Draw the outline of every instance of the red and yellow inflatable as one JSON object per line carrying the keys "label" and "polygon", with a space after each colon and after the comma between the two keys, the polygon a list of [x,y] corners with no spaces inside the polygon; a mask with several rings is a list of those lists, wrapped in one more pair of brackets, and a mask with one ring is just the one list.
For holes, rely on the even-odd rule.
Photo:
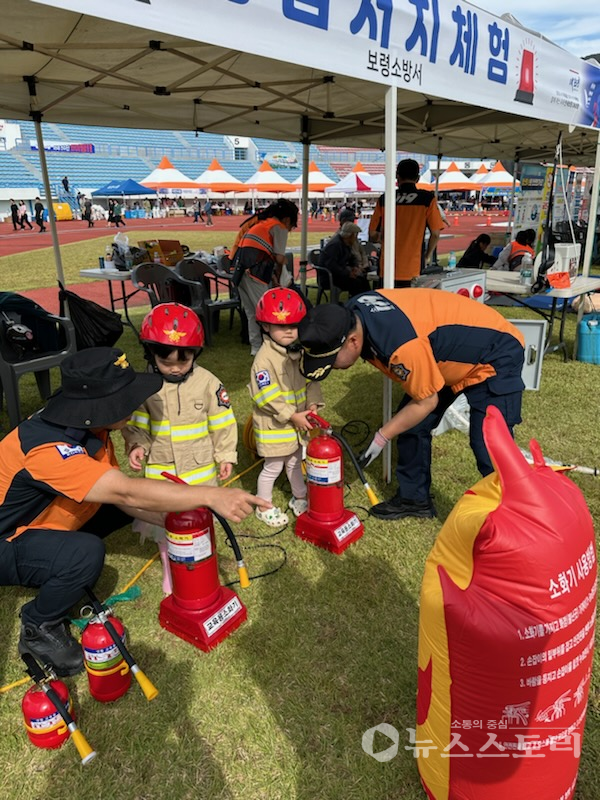
{"label": "red and yellow inflatable", "polygon": [[490,406],[484,425],[485,441],[497,471],[468,490],[448,517],[428,557],[421,591],[420,612],[417,726],[413,739],[422,782],[430,800],[569,800],[574,795],[593,658],[597,571],[593,523],[582,494],[569,478],[545,465],[538,443],[531,442],[534,465],[527,464],[514,442],[499,411]]}

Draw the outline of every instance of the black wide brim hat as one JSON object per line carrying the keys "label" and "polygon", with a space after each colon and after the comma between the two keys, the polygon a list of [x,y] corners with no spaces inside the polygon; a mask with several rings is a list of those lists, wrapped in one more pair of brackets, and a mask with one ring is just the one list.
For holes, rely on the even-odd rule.
{"label": "black wide brim hat", "polygon": [[158,392],[162,385],[162,377],[158,374],[138,373],[131,367],[124,352],[117,348],[99,347],[86,349],[66,358],[61,365],[62,385],[49,399],[40,415],[45,421],[66,427],[80,429],[103,428],[127,418],[149,397]]}
{"label": "black wide brim hat", "polygon": [[355,318],[353,312],[343,306],[330,304],[312,307],[300,322],[298,328],[298,338],[302,348],[299,368],[302,375],[313,381],[321,381],[329,375],[340,352],[348,334],[353,328],[355,324]]}

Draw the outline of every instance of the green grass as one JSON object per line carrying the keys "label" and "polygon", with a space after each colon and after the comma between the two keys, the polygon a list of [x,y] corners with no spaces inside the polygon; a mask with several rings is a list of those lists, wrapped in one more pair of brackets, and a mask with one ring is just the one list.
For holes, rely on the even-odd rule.
{"label": "green grass", "polygon": [[[0,696],[0,746],[4,755],[0,796],[32,800],[88,797],[103,800],[201,800],[419,800],[424,797],[404,729],[414,725],[419,591],[424,563],[443,521],[464,490],[479,479],[465,435],[453,431],[434,440],[434,493],[441,519],[380,523],[366,516],[364,492],[349,467],[346,503],[365,521],[365,536],[338,558],[295,538],[291,528],[265,541],[241,539],[251,575],[279,565],[282,551],[257,546],[278,543],[287,552],[287,563],[274,575],[254,581],[241,595],[248,609],[248,622],[208,655],[162,630],[156,619],[161,596],[160,568],[156,562],[140,579],[141,599],[116,607],[128,628],[130,646],[140,665],[161,691],[157,699],[148,704],[135,683],[128,695],[111,705],[100,705],[89,696],[85,675],[68,680],[80,726],[100,757],[83,770],[70,742],[58,751],[41,751],[29,744],[20,719],[21,687]],[[599,368],[551,355],[544,360],[541,391],[524,394],[524,421],[515,434],[521,447],[536,437],[548,458],[598,466],[596,425],[600,379]],[[327,405],[324,414],[338,430],[348,420],[360,417],[374,430],[381,422],[381,378],[373,368],[361,362],[350,371],[334,373],[323,385]],[[240,346],[237,320],[230,332],[224,315],[214,345],[204,351],[199,362],[220,377],[230,392],[238,421],[243,424],[251,408],[246,386],[251,362],[247,346]],[[102,598],[122,588],[154,552],[153,544],[139,545],[136,535],[125,530],[109,538],[106,566],[96,591]],[[576,800],[597,800],[600,794],[597,765],[600,752],[599,666],[596,662]],[[1,684],[23,676],[16,652],[19,607],[32,595],[26,589],[0,588]],[[363,731],[385,720],[402,732],[398,757],[382,765],[361,751]],[[573,473],[596,520],[600,519],[600,480]],[[120,343],[138,369],[144,368],[141,352],[129,328]],[[22,390],[24,412],[32,412],[39,404],[34,382],[26,378]],[[218,532],[224,581],[235,578],[234,563]],[[271,531],[248,520],[237,527],[238,532],[264,537]],[[369,474],[381,499],[390,493],[374,467]],[[237,484],[254,491],[257,472],[255,468]],[[251,465],[251,458],[241,445],[238,472]],[[11,259],[0,259],[0,270],[13,275],[15,266]],[[281,483],[274,498],[285,502],[289,492]],[[530,311],[508,309],[507,317],[528,316]],[[574,320],[569,317],[567,336],[572,346]],[[132,312],[138,326],[144,309]],[[75,250],[73,245],[73,263],[82,263]],[[0,422],[6,432],[7,420],[3,412]]]}

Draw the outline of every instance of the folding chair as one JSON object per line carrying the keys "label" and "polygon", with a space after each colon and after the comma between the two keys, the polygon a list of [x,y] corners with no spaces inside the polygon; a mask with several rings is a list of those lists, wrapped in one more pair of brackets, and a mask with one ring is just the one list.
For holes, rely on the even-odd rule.
{"label": "folding chair", "polygon": [[[214,334],[218,332],[220,311],[230,310],[230,328],[232,327],[234,315],[236,311],[242,316],[243,312],[238,290],[227,274],[218,271],[213,267],[198,259],[191,258],[180,261],[176,266],[176,272],[179,279],[189,286],[191,291],[197,292],[197,299],[202,305],[204,318],[208,322],[205,329],[207,344],[211,343]],[[221,297],[224,292],[227,297]]]}
{"label": "folding chair", "polygon": [[7,412],[11,429],[17,426],[22,419],[20,407],[19,386],[19,379],[23,374],[30,373],[34,374],[41,398],[45,401],[52,393],[50,377],[50,369],[60,365],[66,356],[73,354],[77,350],[74,326],[70,319],[47,313],[46,321],[53,323],[62,335],[64,342],[58,349],[51,352],[33,352],[21,359],[16,356],[5,336],[4,326],[0,323],[0,408],[2,408],[3,393],[6,397]]}

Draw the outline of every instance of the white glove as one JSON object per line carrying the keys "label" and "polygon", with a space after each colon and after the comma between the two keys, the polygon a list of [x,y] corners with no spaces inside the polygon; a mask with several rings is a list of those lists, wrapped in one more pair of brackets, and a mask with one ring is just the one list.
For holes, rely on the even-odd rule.
{"label": "white glove", "polygon": [[390,441],[378,430],[375,434],[373,439],[369,446],[359,457],[359,463],[362,468],[366,468],[379,456],[383,449]]}

